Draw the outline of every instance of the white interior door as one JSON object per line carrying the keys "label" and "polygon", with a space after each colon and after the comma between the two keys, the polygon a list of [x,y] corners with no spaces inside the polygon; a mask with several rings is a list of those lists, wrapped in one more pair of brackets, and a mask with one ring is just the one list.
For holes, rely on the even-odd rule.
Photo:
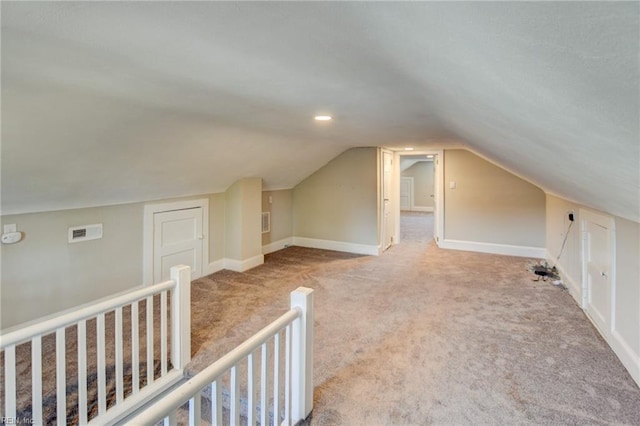
{"label": "white interior door", "polygon": [[583,261],[585,301],[585,311],[606,338],[609,334],[612,326],[612,302],[613,284],[611,231],[607,223],[587,217],[583,219]]}
{"label": "white interior door", "polygon": [[199,207],[188,209],[155,213],[153,222],[153,269],[154,283],[162,282],[170,279],[170,267],[181,264],[191,266],[192,280],[202,276],[202,255],[204,238],[203,233],[203,209]]}
{"label": "white interior door", "polygon": [[411,210],[413,194],[413,179],[409,177],[402,177],[400,184],[400,211],[407,211]]}
{"label": "white interior door", "polygon": [[388,151],[382,151],[382,197],[383,201],[382,212],[383,217],[382,232],[382,249],[385,250],[391,246],[394,228],[391,199],[392,193],[392,172],[393,154]]}

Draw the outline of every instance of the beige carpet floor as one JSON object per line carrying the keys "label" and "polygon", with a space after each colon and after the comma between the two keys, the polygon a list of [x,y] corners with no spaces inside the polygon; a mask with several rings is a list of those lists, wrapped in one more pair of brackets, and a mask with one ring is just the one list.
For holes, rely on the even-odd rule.
{"label": "beige carpet floor", "polygon": [[402,242],[376,258],[293,246],[267,256],[264,265],[243,273],[223,271],[195,281],[192,288],[192,362],[188,371],[193,375],[288,309],[289,292],[301,285],[315,289],[315,321],[314,410],[308,424],[316,425],[527,424],[619,424],[640,425],[640,389],[567,292],[547,282],[534,282],[527,269],[529,259],[439,249],[431,240],[432,215],[411,213],[402,215]]}

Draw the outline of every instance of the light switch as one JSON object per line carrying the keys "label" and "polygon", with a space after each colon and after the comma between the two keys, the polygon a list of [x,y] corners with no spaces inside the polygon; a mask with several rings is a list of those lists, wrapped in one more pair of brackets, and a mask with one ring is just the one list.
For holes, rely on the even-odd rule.
{"label": "light switch", "polygon": [[450,189],[456,189],[456,182],[454,181],[450,181],[449,186]]}

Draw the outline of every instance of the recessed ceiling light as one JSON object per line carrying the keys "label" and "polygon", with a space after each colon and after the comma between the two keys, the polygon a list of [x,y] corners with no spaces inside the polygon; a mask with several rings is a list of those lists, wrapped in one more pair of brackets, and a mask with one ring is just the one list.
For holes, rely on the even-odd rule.
{"label": "recessed ceiling light", "polygon": [[317,121],[328,121],[332,119],[332,117],[327,115],[318,115],[313,118]]}
{"label": "recessed ceiling light", "polygon": [[403,149],[406,151],[412,151],[415,149],[412,147],[407,147]]}
{"label": "recessed ceiling light", "polygon": [[429,158],[433,158],[435,156],[431,155],[428,155],[425,157]]}

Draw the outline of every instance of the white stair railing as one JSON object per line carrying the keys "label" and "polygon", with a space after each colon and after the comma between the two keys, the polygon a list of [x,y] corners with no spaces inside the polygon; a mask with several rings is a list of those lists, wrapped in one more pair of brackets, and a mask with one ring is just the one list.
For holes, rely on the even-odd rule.
{"label": "white stair railing", "polygon": [[[183,379],[183,369],[190,360],[190,267],[176,266],[171,269],[171,280],[127,292],[6,333],[0,336],[0,348],[4,353],[4,407],[0,407],[0,415],[7,422],[40,424],[47,423],[42,410],[55,410],[56,425],[65,425],[67,421],[67,405],[77,406],[79,424],[94,423],[104,425],[115,423],[148,401]],[[50,339],[55,332],[55,343],[55,408],[43,406],[43,384],[43,358],[43,339]],[[17,418],[28,407],[18,406],[18,388],[24,388],[24,383],[20,383],[16,367],[21,355],[29,357],[22,345],[31,344],[31,357],[27,360],[31,365],[31,394],[30,419]],[[69,400],[67,388],[67,371],[74,360],[77,366],[77,399]],[[140,360],[140,305],[146,310],[145,330],[146,346],[146,360]],[[87,394],[97,386],[97,415],[89,419],[89,406],[94,404]],[[73,333],[77,334],[77,357],[67,356],[67,345],[73,345],[69,338]],[[106,369],[113,369],[115,377],[115,389],[108,389]],[[125,359],[131,365],[126,378],[131,383],[125,396]],[[159,329],[160,353],[154,350],[158,336],[154,339],[154,329]],[[108,408],[107,394],[115,391],[115,402]],[[158,309],[159,300],[160,326],[154,319],[154,303]],[[130,334],[129,350],[125,350],[124,329]],[[107,339],[107,325],[113,324],[113,339]],[[95,370],[96,382],[88,388],[88,378]],[[115,357],[114,365],[107,365],[107,351]],[[146,365],[146,378],[140,375],[140,364]],[[155,372],[159,354],[160,372]],[[166,307],[170,293],[170,315]],[[93,331],[95,325],[95,336],[92,332],[87,340],[87,330]],[[171,370],[167,361],[170,353]],[[131,317],[122,314],[128,311]],[[168,331],[169,320],[172,327]],[[54,379],[50,373],[47,378]]]}
{"label": "white stair railing", "polygon": [[[204,416],[210,425],[230,424],[239,426],[241,414],[241,392],[246,404],[245,416],[248,425],[255,425],[257,421],[262,425],[293,425],[308,417],[313,407],[313,290],[300,287],[291,293],[291,310],[286,313],[201,372],[138,414],[125,420],[127,424],[154,425],[161,421],[166,425],[184,424],[201,425]],[[285,333],[284,392],[284,401],[279,397],[282,393],[280,361],[281,336]],[[245,366],[246,380],[242,380],[241,367]],[[223,403],[223,392],[228,395],[227,404]],[[204,407],[202,402],[203,396],[210,406]],[[247,386],[242,393],[241,382]],[[281,418],[281,406],[285,414]]]}

